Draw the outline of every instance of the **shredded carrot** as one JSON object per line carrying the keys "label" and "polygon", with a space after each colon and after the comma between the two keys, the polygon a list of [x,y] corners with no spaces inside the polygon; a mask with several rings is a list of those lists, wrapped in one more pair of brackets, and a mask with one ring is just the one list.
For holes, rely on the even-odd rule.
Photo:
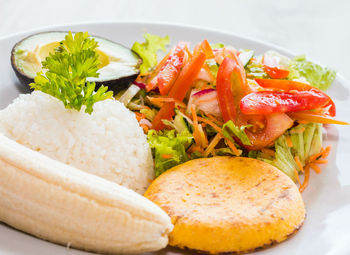
{"label": "shredded carrot", "polygon": [[261,151],[265,154],[269,156],[270,156],[274,157],[275,155],[275,151],[274,151],[271,149],[266,148],[262,148]]}
{"label": "shredded carrot", "polygon": [[222,129],[220,127],[210,120],[200,117],[197,117],[198,120],[202,122],[206,123],[214,128],[214,130],[218,131],[217,132],[222,134]]}
{"label": "shredded carrot", "polygon": [[298,167],[301,172],[304,172],[304,169],[302,164],[300,160],[298,155],[297,155],[294,157],[295,161],[296,162]]}
{"label": "shredded carrot", "polygon": [[[321,170],[318,164],[325,164],[329,161],[325,159],[329,154],[332,147],[328,146],[326,148],[322,148],[320,152],[313,155],[308,159],[304,168],[304,172],[305,176],[304,177],[304,181],[302,185],[300,185],[299,191],[302,192],[307,186],[309,181],[310,173],[310,168],[312,168],[317,174],[321,173]],[[298,167],[300,167],[299,165],[300,161],[298,157],[296,155],[295,160],[298,165]]]}
{"label": "shredded carrot", "polygon": [[327,146],[324,150],[323,156],[320,158],[324,158],[323,159],[328,157],[329,154],[331,150],[331,146]]}
{"label": "shredded carrot", "polygon": [[201,152],[202,154],[203,151],[199,145],[194,144],[186,151],[189,153],[197,152]]}
{"label": "shredded carrot", "polygon": [[142,119],[145,119],[147,117],[143,114],[138,112],[134,112],[136,116],[136,118],[138,122]]}
{"label": "shredded carrot", "polygon": [[207,117],[211,120],[217,124],[221,126],[223,125],[223,122],[219,120],[216,119],[213,115],[209,114],[207,114]]}
{"label": "shredded carrot", "polygon": [[192,115],[193,123],[194,128],[193,135],[195,142],[198,146],[201,146],[201,142],[199,130],[198,117],[196,112],[195,107],[194,105],[191,105],[191,111]]}
{"label": "shredded carrot", "polygon": [[149,129],[148,125],[144,124],[139,125],[143,128],[144,133],[146,133],[147,134],[149,130]]}
{"label": "shredded carrot", "polygon": [[212,153],[214,151],[215,147],[220,141],[223,137],[220,133],[217,133],[214,138],[213,138],[208,146],[204,152],[203,156],[206,157]]}
{"label": "shredded carrot", "polygon": [[162,158],[167,159],[169,159],[173,157],[173,155],[171,154],[162,154],[162,156],[161,154]]}
{"label": "shredded carrot", "polygon": [[327,164],[328,162],[328,160],[324,159],[325,160],[318,159],[320,160],[315,160],[314,163],[319,164]]}
{"label": "shredded carrot", "polygon": [[[222,129],[216,125],[216,124],[209,120],[201,117],[197,117],[198,120],[203,122],[206,123],[211,126],[219,133],[224,137],[222,131]],[[237,157],[238,156],[241,154],[239,150],[236,147],[233,142],[226,138],[225,139],[225,140],[227,144]]]}
{"label": "shredded carrot", "polygon": [[228,139],[226,139],[224,140],[228,143],[227,144],[236,156],[240,156],[241,153],[239,151],[236,147],[233,142]]}
{"label": "shredded carrot", "polygon": [[286,136],[286,142],[288,146],[289,147],[293,147],[293,143],[290,137],[291,136]]}
{"label": "shredded carrot", "polygon": [[165,97],[151,97],[147,96],[147,98],[151,103],[161,107],[164,103],[174,102],[178,105],[183,108],[186,108],[186,106],[182,101],[174,99],[175,98]]}
{"label": "shredded carrot", "polygon": [[310,173],[310,168],[309,166],[305,166],[304,171],[305,173],[303,182],[299,188],[299,191],[302,192],[303,192],[308,185],[309,181]]}
{"label": "shredded carrot", "polygon": [[296,178],[299,185],[300,187],[301,184],[298,172],[294,167],[294,173]]}
{"label": "shredded carrot", "polygon": [[314,163],[310,163],[310,167],[318,174],[321,173],[321,168],[320,170],[319,166]]}
{"label": "shredded carrot", "polygon": [[316,160],[323,155],[325,151],[324,150],[320,150],[322,151],[318,153],[313,155],[309,158],[308,162],[312,162]]}

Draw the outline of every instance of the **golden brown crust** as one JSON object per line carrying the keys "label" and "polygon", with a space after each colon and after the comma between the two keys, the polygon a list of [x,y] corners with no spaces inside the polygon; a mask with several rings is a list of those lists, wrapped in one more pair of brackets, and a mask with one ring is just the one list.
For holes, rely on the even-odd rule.
{"label": "golden brown crust", "polygon": [[305,208],[300,194],[294,183],[283,173],[269,164],[253,159],[247,158],[216,157],[212,158],[193,160],[169,170],[154,181],[144,195],[164,209],[171,218],[175,228],[169,237],[169,244],[173,246],[195,250],[199,252],[214,253],[239,253],[252,251],[263,248],[282,241],[299,229],[305,218]]}

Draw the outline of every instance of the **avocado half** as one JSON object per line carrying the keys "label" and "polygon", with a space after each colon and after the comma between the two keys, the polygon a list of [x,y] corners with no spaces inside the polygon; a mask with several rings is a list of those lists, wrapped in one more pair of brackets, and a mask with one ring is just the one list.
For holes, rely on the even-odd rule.
{"label": "avocado half", "polygon": [[[96,88],[100,87],[102,84],[109,87],[109,89],[117,92],[125,88],[136,79],[140,72],[139,68],[143,60],[134,52],[130,49],[120,44],[107,39],[96,36],[90,36],[98,42],[99,46],[96,50],[99,55],[100,63],[98,72],[100,77],[91,77],[86,80],[96,83]],[[41,62],[52,52],[59,46],[59,42],[63,40],[68,33],[64,31],[55,31],[53,32],[44,32],[31,35],[25,38],[14,45],[11,54],[11,61],[12,67],[21,83],[28,88],[29,83],[33,82],[37,72],[42,70]]]}

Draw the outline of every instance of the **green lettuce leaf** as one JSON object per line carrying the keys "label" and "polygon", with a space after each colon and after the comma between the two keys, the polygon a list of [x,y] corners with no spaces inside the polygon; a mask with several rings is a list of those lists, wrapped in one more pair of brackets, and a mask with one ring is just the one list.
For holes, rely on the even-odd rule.
{"label": "green lettuce leaf", "polygon": [[166,51],[166,47],[170,42],[169,36],[161,37],[156,35],[152,35],[148,33],[147,32],[144,36],[144,37],[146,41],[143,43],[135,42],[132,47],[133,52],[134,51],[142,58],[143,62],[141,66],[140,65],[140,70],[141,74],[147,73],[150,69],[156,66],[158,62],[157,59],[157,53],[159,50]]}
{"label": "green lettuce leaf", "polygon": [[151,148],[154,159],[155,173],[156,177],[157,177],[164,172],[169,169],[177,165],[185,162],[189,160],[186,152],[186,148],[191,144],[192,140],[192,134],[186,131],[176,134],[175,130],[170,130],[160,131],[150,130],[148,133],[148,142]]}
{"label": "green lettuce leaf", "polygon": [[227,138],[234,142],[233,136],[234,136],[241,140],[241,142],[245,145],[251,145],[251,143],[249,139],[244,130],[246,130],[244,129],[253,125],[243,125],[240,127],[236,126],[233,122],[232,120],[228,121],[223,125],[223,135]]}
{"label": "green lettuce leaf", "polygon": [[219,66],[214,59],[208,59],[207,61],[206,59],[206,64],[207,64],[210,70],[210,71],[214,78],[214,83],[216,83],[216,79],[219,67]]}
{"label": "green lettuce leaf", "polygon": [[332,83],[336,76],[336,72],[326,67],[323,67],[310,61],[306,60],[305,55],[300,55],[291,60],[289,68],[290,72],[289,79],[294,79],[304,77],[311,85],[324,91],[326,91]]}
{"label": "green lettuce leaf", "polygon": [[220,48],[224,48],[226,46],[222,43],[213,43],[215,44],[210,44],[211,48],[216,49]]}

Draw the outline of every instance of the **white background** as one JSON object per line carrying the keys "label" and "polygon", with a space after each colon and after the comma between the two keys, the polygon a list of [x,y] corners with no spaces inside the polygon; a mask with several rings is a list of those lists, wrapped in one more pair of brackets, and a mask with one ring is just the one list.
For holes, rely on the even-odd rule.
{"label": "white background", "polygon": [[305,54],[312,59],[334,69],[350,80],[350,0],[344,0],[239,0],[120,0],[55,0],[24,0],[18,1],[0,0],[0,37],[44,26],[96,21],[117,20],[157,21],[195,25],[221,30],[271,42],[284,47],[298,54]]}

